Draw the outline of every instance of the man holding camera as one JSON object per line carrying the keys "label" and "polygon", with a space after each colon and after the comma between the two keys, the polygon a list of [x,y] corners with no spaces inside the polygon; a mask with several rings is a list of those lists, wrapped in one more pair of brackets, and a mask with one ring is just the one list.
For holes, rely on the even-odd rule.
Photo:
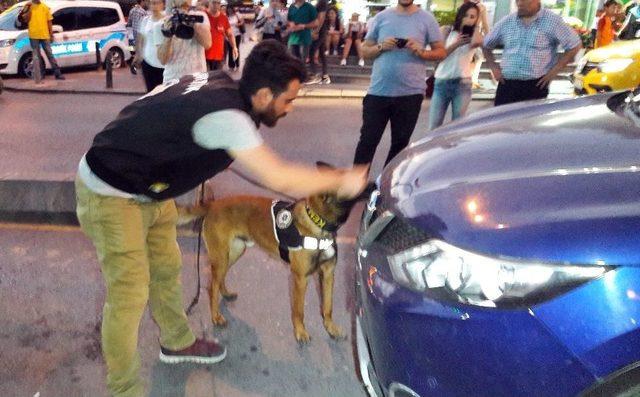
{"label": "man holding camera", "polygon": [[[385,165],[403,149],[407,146],[418,119],[426,87],[426,61],[438,61],[444,59],[446,55],[439,26],[432,14],[419,8],[412,0],[399,0],[396,7],[389,8],[377,14],[362,46],[362,53],[365,58],[374,59],[370,86],[363,102],[363,123],[360,137],[354,157],[354,164],[370,164],[388,122],[391,121],[391,146]],[[428,44],[430,49],[425,49]]]}
{"label": "man holding camera", "polygon": [[201,11],[191,11],[189,0],[172,0],[173,8],[165,18],[162,28],[162,33],[166,37],[158,49],[158,59],[164,67],[163,78],[163,84],[173,80],[179,79],[183,76],[207,71],[205,56],[205,51],[211,47],[211,37],[209,21],[205,13]]}

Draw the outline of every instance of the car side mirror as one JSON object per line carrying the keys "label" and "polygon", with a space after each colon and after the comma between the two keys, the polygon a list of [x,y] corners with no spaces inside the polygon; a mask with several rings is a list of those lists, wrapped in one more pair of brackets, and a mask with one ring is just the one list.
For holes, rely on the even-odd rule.
{"label": "car side mirror", "polygon": [[60,25],[53,25],[52,28],[53,33],[62,33],[63,31],[63,27]]}

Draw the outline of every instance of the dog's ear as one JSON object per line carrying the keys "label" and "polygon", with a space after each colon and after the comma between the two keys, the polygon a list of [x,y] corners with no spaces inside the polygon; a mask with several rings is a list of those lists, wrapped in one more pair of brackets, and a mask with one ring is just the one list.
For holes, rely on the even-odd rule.
{"label": "dog's ear", "polygon": [[337,168],[332,165],[322,161],[316,161],[316,167],[319,169],[323,169],[323,168],[331,170]]}

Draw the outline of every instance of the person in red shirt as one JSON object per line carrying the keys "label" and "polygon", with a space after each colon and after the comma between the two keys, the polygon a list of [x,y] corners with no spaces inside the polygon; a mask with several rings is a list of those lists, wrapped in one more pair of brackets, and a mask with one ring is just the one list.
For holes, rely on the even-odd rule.
{"label": "person in red shirt", "polygon": [[212,45],[205,53],[208,70],[218,70],[222,68],[224,56],[224,50],[225,36],[231,46],[233,58],[237,59],[239,55],[234,35],[227,16],[220,11],[221,0],[211,0],[207,12],[210,24],[212,40]]}
{"label": "person in red shirt", "polygon": [[608,0],[604,5],[604,13],[598,22],[596,36],[595,48],[603,47],[611,43],[615,38],[615,31],[613,25],[613,18],[616,16],[619,4],[616,0]]}

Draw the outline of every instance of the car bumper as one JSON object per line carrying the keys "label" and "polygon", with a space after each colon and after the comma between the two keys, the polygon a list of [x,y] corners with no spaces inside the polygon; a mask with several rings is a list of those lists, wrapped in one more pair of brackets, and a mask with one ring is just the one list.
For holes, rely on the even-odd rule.
{"label": "car bumper", "polygon": [[461,396],[465,395],[484,396],[508,395],[513,396],[541,395],[550,396],[573,396],[593,384],[596,378],[582,363],[531,310],[499,310],[451,304],[430,299],[399,286],[374,264],[387,259],[378,257],[370,252],[366,259],[359,257],[360,264],[356,282],[357,309],[362,335],[358,348],[367,347],[371,369],[368,377],[373,388],[378,384],[387,395],[391,385],[404,385],[420,396]]}
{"label": "car bumper", "polygon": [[572,80],[576,94],[584,94],[591,95],[604,92],[616,91],[636,88],[640,82],[640,74],[633,71],[625,71],[614,73],[603,73],[596,70],[591,70],[585,75],[578,73],[572,74]]}
{"label": "car bumper", "polygon": [[16,59],[15,51],[13,51],[13,47],[5,47],[0,49],[0,74],[17,74],[18,59]]}

